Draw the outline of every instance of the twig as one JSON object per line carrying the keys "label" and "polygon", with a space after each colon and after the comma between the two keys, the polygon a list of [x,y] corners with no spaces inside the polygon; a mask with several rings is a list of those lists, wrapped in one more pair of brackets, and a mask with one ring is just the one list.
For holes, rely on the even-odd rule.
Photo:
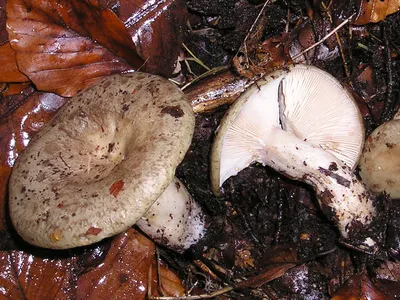
{"label": "twig", "polygon": [[226,287],[216,291],[209,294],[196,295],[190,296],[168,297],[149,296],[148,299],[153,300],[190,300],[205,299],[209,299],[213,298],[231,291],[235,288],[231,286],[228,286]]}
{"label": "twig", "polygon": [[162,283],[162,279],[160,265],[160,256],[158,247],[156,247],[156,253],[157,267],[158,285],[159,292],[164,296],[168,295],[167,294],[164,290]]}
{"label": "twig", "polygon": [[[337,31],[336,30],[335,35],[338,45],[339,49],[346,76],[348,78],[350,77],[350,73],[348,69],[347,63],[343,49],[340,37]],[[330,7],[332,4],[332,0],[331,0],[327,7],[323,1],[321,4],[325,11],[329,19],[329,21],[333,26],[333,21],[332,16],[330,12]]]}
{"label": "twig", "polygon": [[297,59],[309,51],[322,43],[326,40],[336,32],[344,26],[351,20],[354,15],[354,14],[352,15],[341,23],[341,24],[334,29],[323,38],[319,41],[312,45],[306,49],[295,55],[292,59],[292,60],[296,60]]}
{"label": "twig", "polygon": [[[267,0],[263,5],[261,9],[246,35],[246,36],[243,41],[242,44],[244,48],[244,51],[246,55],[247,64],[248,63],[247,48],[247,43],[246,45],[247,40],[250,36],[254,28],[257,24],[258,21],[261,17],[264,11],[266,6],[269,4],[270,0]],[[241,49],[241,47],[240,46],[237,52],[236,51],[235,57],[238,56],[239,53]]]}

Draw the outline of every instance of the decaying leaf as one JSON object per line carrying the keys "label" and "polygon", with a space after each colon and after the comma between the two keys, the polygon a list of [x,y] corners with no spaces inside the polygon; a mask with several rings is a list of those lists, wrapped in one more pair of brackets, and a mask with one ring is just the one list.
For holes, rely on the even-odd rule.
{"label": "decaying leaf", "polygon": [[43,258],[21,251],[0,251],[0,298],[15,299],[13,300],[24,299],[70,299],[74,298],[75,290],[75,279],[73,271],[74,263],[74,258],[61,259],[53,258]]}
{"label": "decaying leaf", "polygon": [[353,24],[358,25],[364,25],[370,23],[375,23],[383,20],[389,15],[395,13],[400,10],[400,0],[357,0],[357,6],[359,9],[356,17]]}
{"label": "decaying leaf", "polygon": [[184,0],[169,0],[159,1],[137,0],[119,0],[116,8],[116,12],[119,17],[124,23],[128,31],[131,35],[140,54],[146,62],[145,69],[148,72],[158,74],[168,78],[171,74],[178,57],[182,41],[183,33],[186,23],[187,18],[186,3]]}
{"label": "decaying leaf", "polygon": [[6,29],[6,14],[5,9],[6,1],[4,0],[0,0],[0,46],[8,42],[8,35]]}
{"label": "decaying leaf", "polygon": [[36,93],[32,87],[28,87],[19,94],[11,96],[4,97],[0,103],[0,191],[0,230],[8,230],[5,221],[6,212],[7,186],[12,167],[19,154],[28,144],[33,135],[47,123],[60,107],[65,103],[65,99],[54,94],[46,93]]}
{"label": "decaying leaf", "polygon": [[353,276],[333,295],[332,300],[362,299],[387,300],[387,298],[385,294],[377,288],[365,273],[357,274]]}
{"label": "decaying leaf", "polygon": [[[139,68],[143,62],[136,53],[132,42],[121,21],[111,12],[103,8],[95,1],[86,2],[72,1],[9,0],[6,5],[7,19],[7,28],[11,46],[15,52],[19,70],[32,80],[39,90],[48,91],[65,96],[72,96],[78,91],[86,87],[101,77],[115,73],[119,73],[134,68]],[[95,19],[80,18],[83,14]],[[100,37],[104,34],[104,38]]]}
{"label": "decaying leaf", "polygon": [[76,299],[105,299],[109,300],[114,299],[145,299],[147,288],[149,267],[152,263],[154,258],[154,244],[149,240],[133,229],[128,229],[127,231],[115,237],[105,259],[101,265],[79,277],[77,285],[77,295]]}
{"label": "decaying leaf", "polygon": [[0,74],[0,82],[9,83],[17,82],[17,83],[21,82],[25,82],[30,81],[24,74],[20,72],[16,63],[16,59],[14,50],[13,50],[8,42],[0,47],[0,64],[2,67]]}

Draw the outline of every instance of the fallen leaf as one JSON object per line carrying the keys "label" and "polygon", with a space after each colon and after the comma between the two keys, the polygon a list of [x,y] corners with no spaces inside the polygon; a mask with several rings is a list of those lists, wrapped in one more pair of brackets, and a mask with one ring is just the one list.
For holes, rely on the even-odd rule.
{"label": "fallen leaf", "polygon": [[[160,275],[161,285],[165,293],[169,296],[179,297],[184,295],[184,289],[181,281],[179,277],[171,270],[162,264],[160,266]],[[157,291],[159,286],[157,273],[153,271],[157,269],[157,265],[154,260],[152,267],[153,272],[152,273],[153,277],[152,286],[153,295],[159,295]]]}
{"label": "fallen leaf", "polygon": [[0,74],[0,82],[5,82],[9,83],[14,82],[25,82],[30,81],[24,74],[20,72],[16,63],[16,59],[14,50],[13,50],[8,42],[0,47],[0,64],[2,67]]}
{"label": "fallen leaf", "polygon": [[168,77],[172,74],[181,47],[184,29],[185,29],[187,18],[186,2],[183,0],[167,0],[159,1],[137,0],[119,0],[116,12],[131,35],[140,54],[146,60],[145,71]]}
{"label": "fallen leaf", "polygon": [[115,197],[117,197],[120,192],[123,188],[124,186],[124,182],[123,180],[119,180],[119,181],[114,182],[111,186],[109,190],[111,196],[112,194]]}
{"label": "fallen leaf", "polygon": [[30,85],[30,82],[23,82],[21,83],[6,83],[4,93],[3,91],[3,96],[10,96],[19,94]]}
{"label": "fallen leaf", "polygon": [[400,262],[398,261],[392,262],[394,261],[385,261],[387,262],[383,262],[379,268],[376,268],[375,273],[376,271],[376,276],[378,279],[382,279],[387,280],[400,282]]}
{"label": "fallen leaf", "polygon": [[0,251],[0,296],[9,299],[70,299],[74,298],[75,290],[75,277],[73,272],[74,262],[73,258],[60,259],[56,258],[42,258],[29,253],[18,251]]}
{"label": "fallen leaf", "polygon": [[[11,47],[15,50],[17,63],[20,71],[30,78],[39,90],[53,92],[63,96],[72,96],[82,89],[88,86],[103,76],[121,72],[140,67],[143,63],[135,51],[130,36],[117,17],[111,12],[99,6],[97,1],[69,1],[9,0],[6,5],[7,19],[7,28]],[[81,21],[81,15],[96,17],[90,20]],[[100,43],[104,43],[103,47]]]}
{"label": "fallen leaf", "polygon": [[400,10],[400,0],[357,0],[357,7],[359,7],[358,14],[352,24],[359,25],[364,25],[370,23],[375,23],[384,20],[387,16],[396,12]]}
{"label": "fallen leaf", "polygon": [[365,273],[361,273],[363,274],[358,274],[354,275],[346,281],[344,285],[335,292],[331,300],[363,299],[386,300],[387,298],[385,294],[377,288]]}
{"label": "fallen leaf", "polygon": [[[7,187],[8,180],[11,173],[11,169],[20,152],[27,146],[30,140],[34,135],[38,131],[47,123],[60,107],[65,103],[66,99],[50,93],[36,93],[32,87],[27,87],[19,95],[7,96],[0,103],[0,143],[1,147],[0,156],[0,231],[8,231],[5,219],[6,215]],[[0,247],[4,247],[5,240],[1,239]]]}
{"label": "fallen leaf", "polygon": [[0,46],[8,42],[8,34],[6,30],[6,14],[5,9],[6,1],[4,0],[0,0]]}
{"label": "fallen leaf", "polygon": [[91,270],[79,276],[77,284],[77,292],[76,299],[94,299],[98,300],[105,299],[109,300],[114,299],[133,299],[138,300],[146,298],[146,294],[148,281],[148,272],[154,258],[154,244],[142,235],[133,229],[129,229],[114,238],[109,251],[102,264]]}

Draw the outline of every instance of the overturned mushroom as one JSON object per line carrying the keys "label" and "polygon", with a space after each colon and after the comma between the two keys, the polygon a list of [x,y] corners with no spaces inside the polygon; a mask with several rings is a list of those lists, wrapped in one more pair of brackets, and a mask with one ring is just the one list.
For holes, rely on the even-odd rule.
{"label": "overturned mushroom", "polygon": [[351,96],[341,84],[329,74],[315,67],[303,65],[291,66],[288,71],[278,71],[259,81],[246,91],[229,110],[221,122],[213,145],[211,159],[211,182],[213,192],[217,194],[224,181],[254,162],[262,163],[293,179],[303,181],[313,186],[323,212],[333,220],[339,228],[344,243],[363,251],[374,251],[376,242],[370,235],[368,227],[376,213],[371,197],[364,187],[357,179],[352,170],[357,162],[363,145],[364,133],[362,119],[356,105]]}
{"label": "overturned mushroom", "polygon": [[10,194],[9,207],[12,222],[19,234],[29,243],[46,248],[63,249],[91,244],[123,231],[137,222],[148,210],[174,178],[175,169],[183,158],[190,144],[194,128],[194,114],[183,93],[173,84],[167,80],[157,76],[141,73],[109,76],[72,98],[59,112],[52,121],[39,132],[16,162],[10,180]]}
{"label": "overturned mushroom", "polygon": [[376,193],[385,192],[393,198],[400,198],[400,121],[398,116],[393,120],[389,121],[376,128],[367,139],[359,164],[360,168],[360,175],[363,181],[370,190]]}

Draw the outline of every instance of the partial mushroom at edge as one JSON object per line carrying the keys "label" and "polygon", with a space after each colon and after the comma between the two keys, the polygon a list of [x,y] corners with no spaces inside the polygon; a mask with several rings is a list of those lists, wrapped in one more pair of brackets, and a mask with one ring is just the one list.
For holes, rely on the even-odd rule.
{"label": "partial mushroom at edge", "polygon": [[315,67],[303,65],[290,66],[287,71],[277,71],[258,81],[240,97],[228,111],[222,120],[212,148],[211,163],[211,182],[213,193],[220,194],[220,188],[226,179],[235,175],[255,161],[274,169],[290,178],[308,183],[313,186],[323,212],[335,222],[342,236],[343,241],[353,247],[366,252],[375,251],[376,241],[370,234],[368,226],[375,217],[374,199],[352,172],[359,158],[364,140],[364,130],[361,116],[356,105],[348,91],[331,75]]}
{"label": "partial mushroom at edge", "polygon": [[399,115],[393,120],[386,122],[375,129],[367,139],[359,164],[360,170],[360,175],[367,188],[376,193],[384,192],[390,195],[390,197],[396,199],[400,198],[400,124]]}

